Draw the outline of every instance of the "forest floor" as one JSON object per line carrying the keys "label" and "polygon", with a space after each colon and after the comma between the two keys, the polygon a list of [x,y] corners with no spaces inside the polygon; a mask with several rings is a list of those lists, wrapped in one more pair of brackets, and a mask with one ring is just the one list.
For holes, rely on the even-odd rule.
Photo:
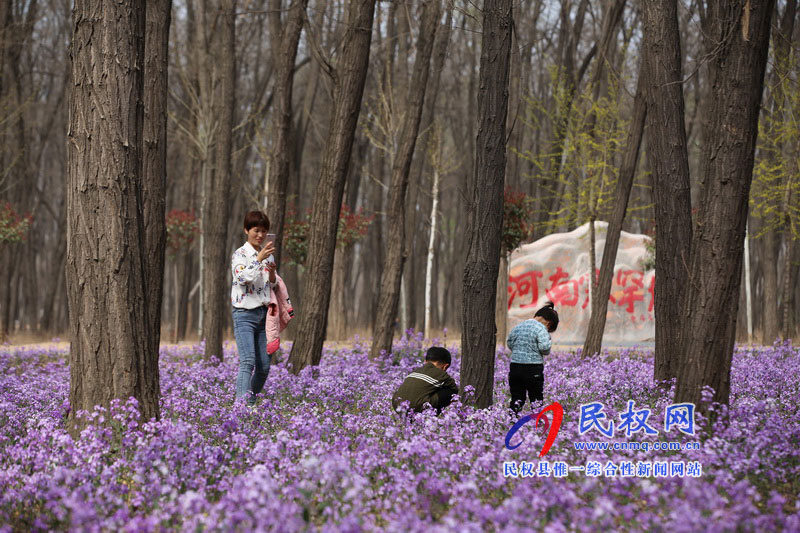
{"label": "forest floor", "polygon": [[[223,363],[207,364],[197,344],[162,346],[160,360],[161,420],[141,421],[134,402],[90,414],[93,424],[74,440],[64,424],[70,408],[68,350],[59,340],[48,349],[0,345],[0,530],[105,530],[436,531],[800,531],[800,390],[797,386],[800,350],[787,344],[736,350],[732,361],[730,406],[711,406],[726,414],[712,424],[699,413],[682,421],[668,417],[673,392],[653,383],[653,352],[630,348],[587,357],[556,350],[547,359],[544,396],[563,407],[563,420],[547,455],[539,457],[547,432],[525,423],[509,438],[514,419],[508,411],[508,351],[498,349],[494,372],[494,405],[478,410],[457,400],[438,417],[432,410],[408,419],[391,412],[391,393],[422,360],[427,347],[439,341],[417,337],[396,342],[390,355],[370,361],[366,342],[339,349],[325,348],[320,366],[292,376],[285,365],[286,344],[253,408],[233,401],[238,364],[234,342],[226,343]],[[597,404],[605,418],[582,432],[583,408]],[[461,359],[457,345],[447,342],[454,359],[449,373],[458,380]],[[654,430],[625,427],[625,414],[631,412]],[[610,437],[600,430],[613,423]]]}

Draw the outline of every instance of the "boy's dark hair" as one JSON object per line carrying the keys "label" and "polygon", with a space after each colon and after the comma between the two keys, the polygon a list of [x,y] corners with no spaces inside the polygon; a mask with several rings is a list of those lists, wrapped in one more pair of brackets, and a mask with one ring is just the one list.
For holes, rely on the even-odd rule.
{"label": "boy's dark hair", "polygon": [[446,349],[442,347],[433,346],[435,347],[431,347],[427,350],[425,360],[433,362],[440,362],[449,365],[451,364],[451,356],[450,352]]}
{"label": "boy's dark hair", "polygon": [[245,215],[244,220],[244,229],[248,231],[254,227],[263,227],[267,232],[270,226],[270,222],[267,216],[263,212],[259,211],[250,211]]}
{"label": "boy's dark hair", "polygon": [[557,312],[554,308],[554,303],[550,301],[547,301],[544,306],[535,312],[534,318],[540,316],[546,320],[550,323],[550,331],[555,332],[559,323],[559,317]]}

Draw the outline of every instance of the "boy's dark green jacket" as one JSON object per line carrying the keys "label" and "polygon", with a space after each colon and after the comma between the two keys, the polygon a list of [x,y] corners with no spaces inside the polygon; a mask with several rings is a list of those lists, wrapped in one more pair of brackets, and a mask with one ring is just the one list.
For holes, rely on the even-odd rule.
{"label": "boy's dark green jacket", "polygon": [[430,362],[426,363],[407,376],[392,398],[392,403],[394,410],[404,401],[409,401],[412,409],[417,412],[421,411],[425,403],[430,403],[433,408],[440,408],[439,391],[445,389],[457,395],[458,389],[453,378],[448,375],[446,371],[440,369]]}

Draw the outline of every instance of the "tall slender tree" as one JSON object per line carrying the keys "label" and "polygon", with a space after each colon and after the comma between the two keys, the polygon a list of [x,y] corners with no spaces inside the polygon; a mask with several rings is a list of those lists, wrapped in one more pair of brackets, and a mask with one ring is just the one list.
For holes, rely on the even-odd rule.
{"label": "tall slender tree", "polygon": [[[441,128],[434,123],[436,103],[439,98],[443,68],[451,38],[452,15],[453,7],[449,2],[444,6],[445,14],[445,20],[437,30],[431,62],[431,76],[426,94],[424,109],[420,126],[421,136],[419,142],[425,142],[428,146],[429,157],[416,157],[412,166],[412,176],[416,175],[416,182],[422,184],[422,176],[430,176],[431,200],[431,231],[433,231],[435,219],[435,208],[433,204],[438,202],[437,195],[433,190],[439,190],[434,184],[442,175],[442,169],[435,169],[437,148],[441,138]],[[420,265],[424,259],[426,273],[423,298],[424,304],[423,321],[421,328],[428,338],[432,326],[429,322],[431,318],[430,311],[432,291],[429,287],[432,280],[433,270],[431,245],[435,238],[430,234],[424,251],[418,243]],[[406,233],[407,246],[411,248],[413,241],[413,228]],[[411,209],[416,209],[418,200],[411,204]],[[420,283],[408,284],[412,288],[418,287]],[[438,139],[434,144],[434,137]],[[439,128],[438,133],[433,133]]]}
{"label": "tall slender tree", "polygon": [[[37,1],[3,0],[0,4],[0,200],[10,202],[23,210],[30,210],[36,189],[28,186],[31,180],[30,165],[34,150],[26,141],[26,132],[29,128],[24,111],[28,97],[23,62],[30,45],[39,7]],[[16,310],[20,307],[18,287],[28,285],[25,276],[30,272],[30,268],[22,268],[25,263],[32,263],[26,251],[15,253],[0,251],[0,268],[4,273],[0,285],[0,340],[4,341],[13,323]]]}
{"label": "tall slender tree", "polygon": [[[161,104],[166,100],[165,80],[157,79],[153,85],[154,94],[144,98],[145,76],[165,71],[164,33],[168,27],[167,9],[159,9],[147,25],[145,1],[119,4],[93,0],[76,0],[74,12],[72,55],[73,88],[70,101],[69,164],[67,195],[67,282],[71,339],[70,362],[70,416],[79,428],[78,411],[109,405],[112,399],[135,397],[144,419],[159,417],[159,391],[157,367],[157,335],[153,354],[153,321],[158,317],[147,298],[161,294],[153,286],[163,278],[163,256],[147,257],[163,236],[163,210],[161,228],[147,219],[157,216],[163,201],[162,175],[158,170],[159,153],[144,163],[145,139],[154,141],[158,153],[165,142]],[[145,45],[146,28],[154,38],[151,49]]]}
{"label": "tall slender tree", "polygon": [[144,71],[144,107],[142,165],[142,201],[144,229],[144,264],[148,314],[147,318],[149,331],[146,356],[141,362],[143,374],[155,376],[155,395],[160,395],[158,360],[160,339],[166,241],[165,215],[167,162],[168,41],[172,0],[152,0],[147,3],[145,26]]}
{"label": "tall slender tree", "polygon": [[[797,11],[797,0],[788,0],[780,17],[780,23],[773,26],[773,64],[768,84],[771,89],[764,109],[761,137],[766,143],[760,150],[763,163],[757,166],[757,177],[751,196],[754,205],[753,214],[760,219],[765,228],[756,233],[763,233],[763,310],[762,343],[771,344],[779,335],[778,303],[783,300],[784,309],[788,310],[788,298],[779,298],[778,281],[778,250],[780,246],[780,231],[783,227],[784,217],[774,215],[786,213],[785,209],[778,208],[786,196],[778,192],[785,184],[782,178],[774,175],[783,173],[777,170],[783,167],[780,155],[785,152],[782,142],[775,142],[785,121],[784,111],[791,108],[790,101],[784,88],[787,83],[792,83],[790,75],[792,52],[791,45]],[[787,251],[791,247],[792,231],[783,231]],[[784,287],[788,287],[787,269],[784,269]],[[783,261],[791,261],[791,253],[785,253]],[[784,326],[790,329],[795,326],[784,320]],[[791,187],[785,187],[784,193],[789,193]],[[765,173],[773,178],[765,180]],[[788,337],[788,331],[784,331],[784,338]],[[790,146],[789,151],[796,150]]]}
{"label": "tall slender tree", "polygon": [[348,4],[347,26],[338,63],[333,67],[318,49],[315,54],[333,80],[334,109],[323,155],[319,179],[314,192],[308,244],[306,269],[311,274],[304,277],[302,291],[303,309],[297,334],[289,359],[292,372],[298,373],[308,365],[319,365],[326,328],[338,221],[355,132],[368,68],[375,0],[354,0]]}
{"label": "tall slender tree", "polygon": [[[692,243],[686,296],[681,317],[682,331],[675,397],[676,401],[700,404],[704,387],[709,386],[714,390],[713,401],[727,403],[729,398],[731,362],[734,344],[749,193],[751,184],[759,115],[770,37],[770,26],[775,0],[710,0],[702,21],[709,61],[710,92],[708,102],[708,121],[704,129],[701,163],[702,199]],[[656,261],[665,246],[659,246]]]}
{"label": "tall slender tree", "polygon": [[222,345],[224,321],[224,314],[228,308],[227,301],[229,258],[227,246],[227,231],[230,208],[228,198],[231,181],[232,165],[231,161],[234,117],[235,69],[235,12],[236,0],[219,0],[215,10],[207,14],[216,21],[215,28],[206,28],[210,40],[212,93],[211,112],[215,126],[213,146],[213,167],[205,171],[203,187],[203,206],[201,223],[203,264],[202,285],[202,336],[205,341],[205,356],[223,359]]}
{"label": "tall slender tree", "polygon": [[430,60],[441,11],[440,0],[426,0],[423,4],[414,68],[406,102],[405,113],[401,128],[398,148],[393,161],[389,197],[388,237],[382,272],[375,331],[370,356],[375,358],[383,351],[390,353],[394,329],[393,325],[397,312],[401,286],[401,277],[406,256],[406,244],[405,233],[406,219],[405,204],[410,170],[419,130],[430,69]]}
{"label": "tall slender tree", "polygon": [[608,224],[597,287],[592,291],[591,312],[589,327],[583,349],[583,354],[590,355],[597,353],[601,349],[615,264],[621,232],[636,171],[644,129],[647,111],[643,88],[646,75],[642,68],[645,64],[641,62],[631,122],[615,193],[616,202]]}
{"label": "tall slender tree", "polygon": [[474,387],[474,398],[464,397],[479,408],[487,407],[492,403],[496,341],[495,313],[497,280],[500,259],[503,210],[503,197],[506,151],[506,125],[510,63],[511,36],[513,24],[512,0],[486,0],[484,4],[482,42],[480,69],[480,88],[478,94],[478,128],[476,144],[475,176],[469,191],[468,244],[463,280],[462,329],[462,362],[460,375],[462,396],[468,386]]}
{"label": "tall slender tree", "polygon": [[275,256],[276,261],[280,264],[290,165],[292,158],[292,140],[293,136],[292,101],[294,78],[294,68],[308,0],[293,0],[289,6],[285,23],[281,23],[280,16],[281,0],[271,0],[270,27],[273,61],[276,66],[274,93],[275,105],[273,112],[273,148],[270,169],[267,213],[270,215],[271,231],[277,234]]}
{"label": "tall slender tree", "polygon": [[654,0],[642,3],[644,26],[645,92],[647,105],[648,145],[652,155],[656,227],[656,243],[662,243],[656,255],[655,319],[656,323],[655,368],[654,376],[657,381],[674,378],[677,372],[675,344],[680,337],[682,326],[677,319],[682,309],[692,234],[688,155],[685,126],[680,41],[676,2],[669,0]]}

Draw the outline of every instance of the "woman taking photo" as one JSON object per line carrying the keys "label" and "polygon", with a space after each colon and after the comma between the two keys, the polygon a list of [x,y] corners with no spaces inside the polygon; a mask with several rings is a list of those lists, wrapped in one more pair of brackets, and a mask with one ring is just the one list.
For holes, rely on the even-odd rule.
{"label": "woman taking photo", "polygon": [[266,215],[259,211],[252,211],[247,213],[244,219],[244,232],[247,238],[246,243],[233,253],[231,262],[232,280],[231,298],[234,332],[239,354],[239,369],[236,382],[236,401],[246,396],[246,401],[251,406],[255,404],[257,394],[262,390],[269,372],[270,359],[267,353],[265,323],[270,297],[271,284],[276,282],[276,266],[273,255],[275,241],[267,239],[270,223]]}

